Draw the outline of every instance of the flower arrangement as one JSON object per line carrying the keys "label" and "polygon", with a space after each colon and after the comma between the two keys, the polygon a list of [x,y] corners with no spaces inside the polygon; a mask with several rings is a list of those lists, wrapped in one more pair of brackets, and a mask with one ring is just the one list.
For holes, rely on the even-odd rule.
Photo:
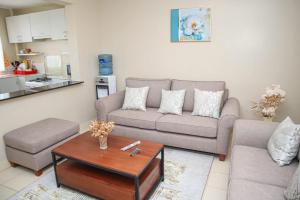
{"label": "flower arrangement", "polygon": [[99,139],[100,145],[100,149],[107,149],[107,139],[108,135],[112,132],[114,126],[114,122],[108,121],[100,121],[94,120],[96,121],[92,121],[89,127],[89,129],[91,132],[91,136],[94,137],[98,137]]}
{"label": "flower arrangement", "polygon": [[276,115],[276,111],[281,103],[284,102],[286,94],[286,92],[280,88],[280,85],[275,85],[274,83],[271,87],[267,87],[265,90],[266,93],[262,95],[260,100],[257,102],[253,102],[253,106],[250,108],[255,111],[262,116],[267,119],[272,119]]}

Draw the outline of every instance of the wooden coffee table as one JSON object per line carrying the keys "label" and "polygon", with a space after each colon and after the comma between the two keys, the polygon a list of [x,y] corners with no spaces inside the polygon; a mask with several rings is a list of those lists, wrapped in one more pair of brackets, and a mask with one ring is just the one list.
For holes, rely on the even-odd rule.
{"label": "wooden coffee table", "polygon": [[[141,141],[141,145],[135,146],[141,149],[140,153],[133,157],[128,156],[135,148],[133,148],[125,152],[119,150],[123,147],[136,141],[132,139],[124,137],[110,135],[108,138],[108,150],[100,150],[98,138],[92,138],[89,131],[66,142],[52,151],[52,155],[56,180],[57,186],[63,185],[69,187],[98,198],[110,200],[144,199],[148,199],[154,191],[160,182],[164,180],[164,145],[148,141]],[[58,156],[64,159],[59,164],[56,160]],[[156,157],[161,153],[161,159]]]}

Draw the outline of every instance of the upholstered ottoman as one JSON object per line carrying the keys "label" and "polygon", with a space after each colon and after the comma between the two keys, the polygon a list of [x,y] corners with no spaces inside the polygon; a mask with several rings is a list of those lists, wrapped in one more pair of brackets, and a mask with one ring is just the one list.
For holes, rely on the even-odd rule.
{"label": "upholstered ottoman", "polygon": [[14,130],[9,132],[4,135],[4,140],[7,158],[13,167],[20,165],[34,170],[36,176],[42,175],[42,169],[48,165],[52,163],[51,150],[59,145],[72,138],[76,136],[79,132],[79,124],[77,123],[65,120],[53,118],[49,118],[28,125]]}

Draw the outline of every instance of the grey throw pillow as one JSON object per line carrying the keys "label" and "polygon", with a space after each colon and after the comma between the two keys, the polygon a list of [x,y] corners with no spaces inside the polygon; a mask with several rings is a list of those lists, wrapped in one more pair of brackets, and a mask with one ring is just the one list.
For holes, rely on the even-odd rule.
{"label": "grey throw pillow", "polygon": [[192,114],[193,115],[198,115],[206,117],[219,118],[220,113],[220,109],[222,101],[222,99],[224,91],[203,91],[198,89],[194,89],[194,108]]}
{"label": "grey throw pillow", "polygon": [[280,123],[269,140],[268,143],[268,151],[270,154],[273,160],[279,164],[281,166],[289,164],[297,155],[299,149],[300,139],[300,125],[294,124],[294,123],[288,116],[285,120]]}
{"label": "grey throw pillow", "polygon": [[125,96],[123,104],[122,109],[129,109],[146,111],[146,102],[149,89],[149,87],[133,88],[126,87]]}
{"label": "grey throw pillow", "polygon": [[173,114],[182,115],[182,109],[184,102],[185,94],[186,90],[166,90],[162,89],[162,97],[160,107],[158,111],[158,112],[163,113],[168,113]]}
{"label": "grey throw pillow", "polygon": [[299,200],[300,198],[300,165],[299,165],[292,178],[289,182],[287,189],[284,191],[284,195],[287,200]]}

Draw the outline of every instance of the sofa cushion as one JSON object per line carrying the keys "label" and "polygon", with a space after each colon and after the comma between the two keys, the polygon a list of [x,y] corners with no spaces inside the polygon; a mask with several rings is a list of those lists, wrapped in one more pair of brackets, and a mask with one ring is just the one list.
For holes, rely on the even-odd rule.
{"label": "sofa cushion", "polygon": [[289,200],[295,200],[300,199],[300,165],[299,165],[292,178],[289,182],[287,189],[284,192],[284,196]]}
{"label": "sofa cushion", "polygon": [[299,150],[300,138],[300,125],[296,124],[292,121],[290,117],[286,117],[286,119],[281,122],[277,127],[268,142],[268,151],[275,162],[277,162],[279,166],[288,165],[297,155]]}
{"label": "sofa cushion", "polygon": [[173,114],[182,115],[182,109],[184,101],[185,91],[186,90],[164,90],[163,88],[162,93],[162,97],[160,107],[158,111],[158,112],[166,114]]}
{"label": "sofa cushion", "polygon": [[126,86],[129,87],[144,87],[148,86],[149,88],[149,90],[146,105],[148,107],[159,108],[160,106],[161,101],[162,89],[169,90],[170,90],[171,84],[171,80],[169,79],[150,79],[132,78],[127,78],[126,81]]}
{"label": "sofa cushion", "polygon": [[220,110],[222,102],[222,98],[224,91],[218,91],[214,92],[210,91],[204,91],[196,89],[194,89],[194,106],[193,110],[192,115],[197,115],[206,117],[210,117],[218,119],[220,115]]}
{"label": "sofa cushion", "polygon": [[47,118],[49,119],[42,120],[28,125],[11,131],[4,135],[4,141],[7,146],[26,152],[33,154],[37,153],[65,139],[79,132],[79,124],[77,123],[65,120],[53,118]]}
{"label": "sofa cushion", "polygon": [[233,179],[243,179],[253,181],[260,183],[269,184],[282,187],[287,187],[289,181],[292,177],[298,166],[298,161],[294,160],[291,164],[283,167],[278,166],[276,162],[274,162],[268,153],[269,152],[265,149],[258,148],[246,146],[235,145],[232,152],[231,175]]}
{"label": "sofa cushion", "polygon": [[148,129],[154,129],[156,128],[155,121],[164,115],[156,111],[159,109],[153,108],[147,108],[147,110],[146,111],[132,110],[117,110],[112,112],[108,114],[108,120],[112,121],[119,125],[121,125],[139,128]]}
{"label": "sofa cushion", "polygon": [[126,87],[125,94],[125,96],[122,108],[124,110],[139,110],[146,111],[146,102],[149,89],[149,87],[133,88]]}
{"label": "sofa cushion", "polygon": [[[184,103],[183,110],[186,111],[192,111],[194,106],[194,90],[195,88],[200,90],[213,91],[221,91],[225,90],[225,82],[223,81],[198,81],[178,80],[172,80],[172,84],[171,89],[173,90],[177,90],[186,89],[185,101]],[[225,100],[224,97],[221,106],[222,105],[224,104],[223,101]]]}
{"label": "sofa cushion", "polygon": [[229,188],[229,191],[228,200],[284,200],[284,198],[283,194],[284,188],[276,186],[265,184],[258,183],[250,181],[244,180],[231,180]]}
{"label": "sofa cushion", "polygon": [[183,112],[183,115],[172,115],[168,114],[158,119],[156,123],[156,129],[160,131],[161,131],[184,134],[204,137],[215,138],[217,133],[217,126],[218,120],[216,119],[198,116],[195,116],[191,115],[191,112]]}

